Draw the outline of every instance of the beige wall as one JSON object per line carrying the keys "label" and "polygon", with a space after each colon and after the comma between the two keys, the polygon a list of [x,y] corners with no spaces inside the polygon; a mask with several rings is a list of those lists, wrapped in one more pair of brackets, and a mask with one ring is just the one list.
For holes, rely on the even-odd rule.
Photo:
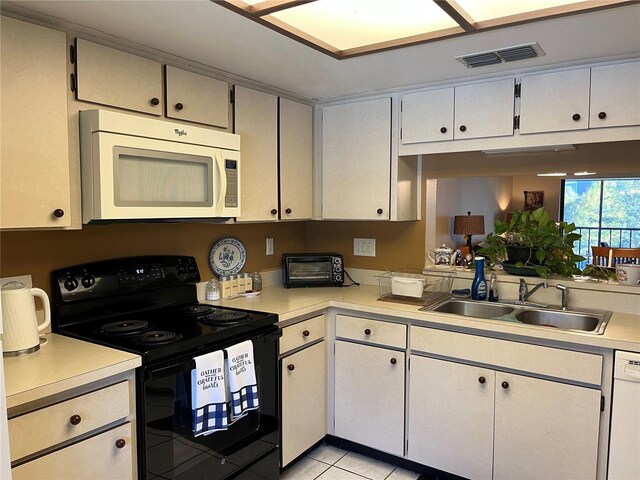
{"label": "beige wall", "polygon": [[[219,239],[231,236],[240,240],[247,249],[247,260],[243,271],[269,270],[280,267],[282,253],[289,251],[304,251],[306,235],[306,222],[274,223],[231,225],[199,224],[132,224],[86,225],[79,231],[2,232],[0,236],[0,275],[4,277],[31,273],[34,285],[49,291],[51,271],[77,264],[118,257],[161,254],[191,255],[196,258],[203,279],[211,278],[212,272],[208,265],[208,254],[213,244]],[[265,237],[274,238],[274,256],[265,256]]]}
{"label": "beige wall", "polygon": [[521,210],[524,205],[524,191],[543,191],[543,205],[552,219],[559,220],[561,183],[561,179],[557,177],[519,176],[513,176],[513,182],[512,199],[510,211]]}

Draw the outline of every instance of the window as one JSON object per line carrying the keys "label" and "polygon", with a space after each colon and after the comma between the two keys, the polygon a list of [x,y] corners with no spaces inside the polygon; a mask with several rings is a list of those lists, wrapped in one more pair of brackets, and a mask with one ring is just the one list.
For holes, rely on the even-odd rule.
{"label": "window", "polygon": [[563,221],[575,223],[577,230],[582,236],[574,249],[579,254],[587,258],[586,264],[591,263],[591,247],[600,245],[625,248],[640,248],[640,178],[623,178],[621,179],[592,179],[586,180],[568,179],[562,181],[562,206],[561,217]]}

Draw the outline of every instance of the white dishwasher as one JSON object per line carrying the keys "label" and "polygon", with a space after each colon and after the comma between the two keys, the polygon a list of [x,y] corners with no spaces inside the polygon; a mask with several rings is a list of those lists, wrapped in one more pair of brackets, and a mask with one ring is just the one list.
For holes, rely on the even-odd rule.
{"label": "white dishwasher", "polygon": [[615,355],[611,429],[609,452],[608,480],[640,480],[640,354],[620,351],[616,351]]}

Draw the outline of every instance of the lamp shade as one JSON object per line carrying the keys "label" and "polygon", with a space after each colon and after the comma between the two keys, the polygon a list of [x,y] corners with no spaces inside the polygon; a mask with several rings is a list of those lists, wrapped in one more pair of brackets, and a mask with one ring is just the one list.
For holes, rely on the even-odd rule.
{"label": "lamp shade", "polygon": [[454,234],[463,235],[470,235],[483,234],[485,233],[484,222],[484,215],[471,215],[469,211],[466,216],[454,216]]}

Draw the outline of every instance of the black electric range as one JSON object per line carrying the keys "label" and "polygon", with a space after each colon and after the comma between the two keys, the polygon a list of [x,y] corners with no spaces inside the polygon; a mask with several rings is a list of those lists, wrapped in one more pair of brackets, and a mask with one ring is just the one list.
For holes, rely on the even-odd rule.
{"label": "black electric range", "polygon": [[[278,316],[270,313],[219,307],[198,302],[196,284],[201,280],[195,258],[184,256],[148,256],[108,260],[60,269],[52,272],[52,324],[54,332],[79,339],[138,354],[143,360],[136,372],[136,413],[139,478],[193,480],[206,477],[214,480],[239,479],[278,479],[278,342],[281,332],[277,325]],[[201,437],[194,437],[191,428],[190,376],[196,356],[222,349],[245,340],[252,340],[260,403],[260,408],[230,426],[228,430]]]}

